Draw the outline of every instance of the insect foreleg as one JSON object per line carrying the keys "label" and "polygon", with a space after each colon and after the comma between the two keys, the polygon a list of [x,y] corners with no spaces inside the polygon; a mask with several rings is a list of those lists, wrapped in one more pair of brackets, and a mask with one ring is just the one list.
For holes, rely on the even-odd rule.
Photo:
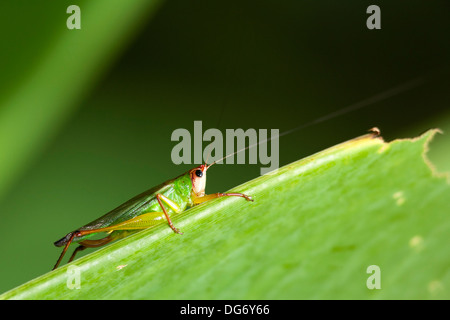
{"label": "insect foreleg", "polygon": [[254,201],[250,196],[240,193],[214,193],[216,194],[211,194],[200,197],[198,197],[193,200],[194,204],[200,204],[211,200],[216,198],[228,196],[236,196],[245,198],[248,201]]}

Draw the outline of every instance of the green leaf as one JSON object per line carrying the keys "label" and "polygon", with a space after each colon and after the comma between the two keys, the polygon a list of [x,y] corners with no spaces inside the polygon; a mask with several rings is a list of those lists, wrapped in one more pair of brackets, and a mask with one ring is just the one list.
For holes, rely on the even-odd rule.
{"label": "green leaf", "polygon": [[[448,217],[449,177],[432,172],[424,156],[427,145],[438,130],[430,130],[419,138],[399,140],[388,143],[370,134],[341,144],[284,167],[271,174],[259,177],[236,188],[235,191],[244,192],[253,196],[256,202],[251,203],[239,198],[218,199],[186,211],[174,219],[174,224],[184,232],[182,236],[175,234],[165,225],[145,230],[96,251],[70,264],[48,273],[2,295],[2,299],[407,299],[450,299],[450,280],[448,235],[450,231],[450,221]],[[367,282],[369,277],[368,266],[379,266],[381,289],[368,289]],[[73,276],[67,267],[77,265],[80,276],[80,289],[69,289]]]}

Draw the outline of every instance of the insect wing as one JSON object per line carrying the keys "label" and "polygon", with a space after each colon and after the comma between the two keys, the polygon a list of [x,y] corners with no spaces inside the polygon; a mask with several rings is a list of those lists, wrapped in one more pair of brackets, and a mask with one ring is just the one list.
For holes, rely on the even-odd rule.
{"label": "insect wing", "polygon": [[78,229],[79,230],[89,230],[108,227],[125,221],[133,218],[145,212],[145,209],[150,205],[152,201],[156,201],[156,193],[162,193],[172,186],[170,183],[165,183],[160,185],[146,191],[136,196],[114,209],[97,219],[89,223]]}

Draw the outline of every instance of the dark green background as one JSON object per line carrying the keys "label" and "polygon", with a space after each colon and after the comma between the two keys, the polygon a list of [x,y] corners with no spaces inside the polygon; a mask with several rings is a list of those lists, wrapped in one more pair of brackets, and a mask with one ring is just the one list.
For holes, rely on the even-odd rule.
{"label": "dark green background", "polygon": [[[431,127],[450,127],[449,55],[450,7],[448,1],[376,1],[381,8],[382,30],[367,30],[366,25],[368,1],[200,1],[179,0],[163,2],[155,13],[142,11],[135,17],[123,16],[136,26],[104,58],[104,67],[95,74],[78,97],[73,107],[43,139],[0,194],[0,293],[50,270],[60,253],[52,243],[68,232],[96,218],[133,196],[188,169],[189,165],[175,166],[169,154],[176,143],[169,140],[174,129],[181,128],[193,130],[193,120],[202,120],[205,128],[279,129],[283,132],[360,101],[418,77],[427,80],[423,85],[367,107],[280,138],[280,164],[283,165],[332,145],[365,133],[371,127],[378,126],[386,140],[417,135]],[[0,4],[2,41],[0,45],[0,103],[6,101],[9,94],[21,85],[45,55],[51,54],[51,41],[68,33],[77,33],[76,37],[85,37],[96,30],[83,17],[94,13],[84,11],[86,1],[11,1]],[[223,191],[259,175],[260,165],[221,165],[209,171],[207,192]],[[432,154],[441,169],[450,169],[450,139],[444,135],[438,139]],[[79,4],[82,12],[82,30],[66,30],[66,7],[71,4]],[[49,80],[49,87],[57,77],[69,79],[75,75],[61,66]],[[84,49],[90,56],[102,48],[91,46]],[[9,157],[8,147],[0,145],[2,157]],[[39,108],[36,112],[36,123],[45,111]],[[29,129],[19,121],[15,125],[25,132]],[[94,19],[104,19],[101,11],[95,13]],[[84,61],[73,60],[74,64],[83,65]],[[65,92],[54,92],[64,97]],[[14,142],[14,135],[7,138]]]}

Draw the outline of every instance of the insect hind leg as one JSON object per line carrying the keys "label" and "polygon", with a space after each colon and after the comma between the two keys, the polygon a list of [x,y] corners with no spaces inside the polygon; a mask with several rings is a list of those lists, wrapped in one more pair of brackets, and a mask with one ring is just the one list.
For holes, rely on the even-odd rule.
{"label": "insect hind leg", "polygon": [[[89,247],[92,248],[99,247],[108,243],[116,238],[110,235],[104,238],[96,240],[86,240],[79,242],[80,246],[75,249],[72,255],[69,260],[70,263],[75,257],[78,252],[83,250]],[[82,235],[82,231],[75,231],[70,233],[65,237],[55,243],[55,245],[60,244],[59,246],[63,246],[60,243],[64,241],[65,246],[60,256],[52,270],[54,270],[58,267],[62,260],[68,248],[73,241],[74,238]]]}
{"label": "insect hind leg", "polygon": [[67,263],[69,263],[74,260],[75,257],[78,252],[81,251],[85,250],[87,248],[94,248],[102,246],[110,242],[115,239],[110,235],[106,237],[101,239],[95,240],[87,240],[81,241],[79,246],[75,249],[70,258]]}
{"label": "insect hind leg", "polygon": [[[64,240],[65,244],[64,248],[61,254],[52,270],[55,270],[59,265],[67,250],[69,246],[72,242],[78,231],[76,231],[69,233],[67,236],[59,241],[58,241],[54,244],[58,246],[59,242],[62,240]],[[60,244],[59,246],[61,246],[64,244]],[[66,238],[68,239],[65,239]]]}
{"label": "insect hind leg", "polygon": [[78,252],[83,250],[87,248],[86,246],[80,245],[73,251],[73,252],[70,258],[69,257],[68,263],[69,263],[74,260],[75,257]]}
{"label": "insect hind leg", "polygon": [[[70,244],[73,242],[74,238],[82,237],[90,234],[103,232],[140,230],[148,228],[155,225],[168,216],[167,212],[150,212],[135,217],[131,219],[112,226],[95,229],[89,229],[73,231],[55,243],[56,246],[60,246],[65,245],[63,251],[53,269],[54,271],[59,265]],[[114,235],[112,234],[102,239],[96,240],[84,240],[79,242],[79,244],[85,247],[98,247],[103,245],[124,235],[124,232],[120,235]],[[84,249],[81,248],[74,253],[73,256],[79,251]],[[177,229],[173,231],[176,231],[180,232]],[[164,206],[163,209],[165,211]]]}

